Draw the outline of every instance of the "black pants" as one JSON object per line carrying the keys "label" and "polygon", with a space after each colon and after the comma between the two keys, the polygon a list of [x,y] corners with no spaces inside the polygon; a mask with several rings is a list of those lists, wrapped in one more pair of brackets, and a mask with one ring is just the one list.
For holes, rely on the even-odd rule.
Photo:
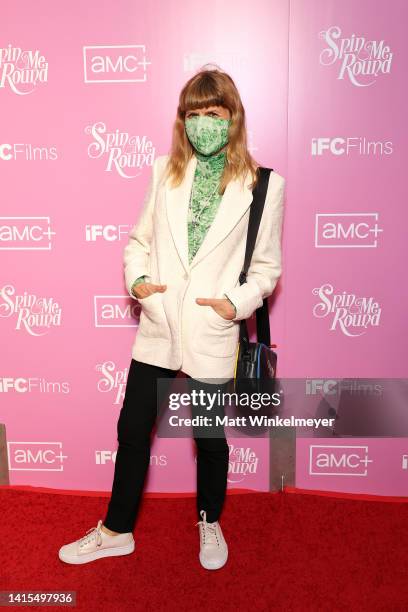
{"label": "black pants", "polygon": [[[121,533],[133,531],[139,508],[146,475],[150,461],[150,445],[151,433],[157,418],[157,378],[167,378],[170,385],[173,378],[177,375],[178,371],[152,365],[132,359],[128,375],[124,400],[117,423],[117,439],[119,443],[116,458],[112,492],[103,524],[109,529]],[[198,437],[194,436],[197,448],[197,516],[201,510],[205,510],[207,521],[212,522],[218,520],[221,513],[226,493],[229,455],[229,448],[225,437]],[[187,376],[193,383],[198,382]]]}

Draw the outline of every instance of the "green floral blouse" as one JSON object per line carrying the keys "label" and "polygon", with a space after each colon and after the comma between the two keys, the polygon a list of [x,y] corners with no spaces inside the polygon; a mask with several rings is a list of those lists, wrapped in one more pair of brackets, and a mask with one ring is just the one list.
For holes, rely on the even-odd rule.
{"label": "green floral blouse", "polygon": [[[188,246],[189,262],[191,262],[199,249],[214,219],[222,197],[218,192],[220,181],[223,171],[226,159],[226,155],[225,151],[208,156],[203,155],[197,151],[195,151],[197,162],[190,199],[188,217]],[[132,286],[132,291],[137,284],[145,282],[146,275],[136,279]],[[234,304],[229,300],[234,307],[236,312]]]}
{"label": "green floral blouse", "polygon": [[188,230],[189,262],[191,262],[201,245],[210,226],[216,214],[222,196],[218,192],[219,186],[225,163],[226,155],[224,152],[209,156],[205,156],[196,151],[197,162],[191,194],[188,218]]}

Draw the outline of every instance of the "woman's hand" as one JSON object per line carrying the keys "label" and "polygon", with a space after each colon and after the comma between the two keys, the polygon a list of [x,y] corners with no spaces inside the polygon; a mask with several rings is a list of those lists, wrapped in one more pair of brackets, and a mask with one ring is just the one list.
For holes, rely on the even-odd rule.
{"label": "woman's hand", "polygon": [[136,298],[141,299],[145,298],[154,293],[159,292],[163,292],[167,289],[167,285],[161,285],[150,283],[140,283],[134,287],[132,291]]}
{"label": "woman's hand", "polygon": [[230,320],[234,318],[236,314],[234,308],[229,300],[225,298],[196,298],[196,301],[199,305],[210,306],[223,318],[227,320]]}

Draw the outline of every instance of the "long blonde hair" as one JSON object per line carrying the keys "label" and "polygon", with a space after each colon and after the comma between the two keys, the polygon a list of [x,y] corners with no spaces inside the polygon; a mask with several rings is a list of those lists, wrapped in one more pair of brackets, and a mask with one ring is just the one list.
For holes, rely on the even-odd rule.
{"label": "long blonde hair", "polygon": [[173,126],[172,145],[166,169],[166,175],[170,180],[170,186],[174,187],[180,184],[184,177],[187,165],[194,153],[194,150],[185,132],[184,120],[187,111],[200,108],[214,106],[221,106],[229,109],[231,122],[229,129],[229,139],[226,148],[226,161],[219,188],[220,193],[224,192],[226,186],[231,179],[241,178],[243,182],[249,170],[252,176],[251,188],[255,185],[258,177],[257,169],[258,164],[248,151],[247,142],[245,111],[237,88],[231,77],[226,73],[218,69],[207,69],[203,68],[186,82],[180,93],[176,119]]}

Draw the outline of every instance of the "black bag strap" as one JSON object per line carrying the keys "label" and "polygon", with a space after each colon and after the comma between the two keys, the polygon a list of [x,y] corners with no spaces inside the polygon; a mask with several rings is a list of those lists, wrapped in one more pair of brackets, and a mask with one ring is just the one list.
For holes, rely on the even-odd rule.
{"label": "black bag strap", "polygon": [[[258,180],[253,190],[253,200],[250,206],[246,247],[244,263],[239,279],[240,285],[246,282],[247,274],[254,249],[264,207],[270,174],[274,170],[269,168],[258,167],[259,176]],[[268,299],[264,297],[263,304],[256,311],[256,319],[257,341],[270,346],[270,327],[269,320]],[[240,340],[249,344],[249,340],[247,327],[245,318],[240,321]]]}

